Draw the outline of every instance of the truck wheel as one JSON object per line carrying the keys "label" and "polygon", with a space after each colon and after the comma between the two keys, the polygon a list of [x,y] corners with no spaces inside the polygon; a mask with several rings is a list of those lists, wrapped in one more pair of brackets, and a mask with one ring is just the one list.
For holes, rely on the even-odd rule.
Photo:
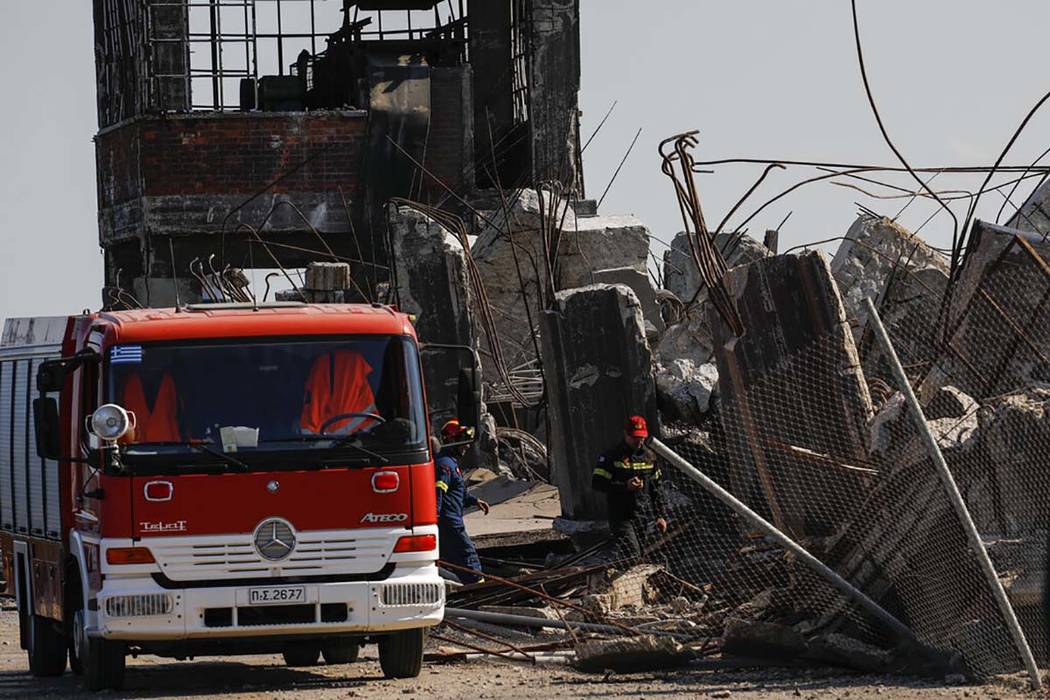
{"label": "truck wheel", "polygon": [[341,640],[324,644],[321,649],[325,662],[331,665],[348,664],[357,661],[360,650],[360,645],[355,641],[347,641]]}
{"label": "truck wheel", "polygon": [[97,691],[108,689],[120,690],[123,686],[126,666],[125,649],[122,643],[104,639],[88,637],[85,632],[83,611],[77,609],[74,620],[75,652],[83,668],[84,684],[88,690]]}
{"label": "truck wheel", "polygon": [[295,646],[289,648],[283,652],[283,657],[287,666],[292,667],[305,667],[314,666],[318,664],[320,653],[319,647],[301,646]]}
{"label": "truck wheel", "polygon": [[424,640],[424,628],[417,628],[394,633],[380,639],[378,646],[381,667],[386,678],[413,678],[419,675],[422,667]]}
{"label": "truck wheel", "polygon": [[67,642],[57,623],[43,617],[31,613],[28,617],[29,631],[28,657],[31,674],[37,677],[52,677],[62,675],[66,668]]}
{"label": "truck wheel", "polygon": [[75,644],[71,638],[68,645],[69,668],[77,676],[83,675],[83,666],[77,654]]}

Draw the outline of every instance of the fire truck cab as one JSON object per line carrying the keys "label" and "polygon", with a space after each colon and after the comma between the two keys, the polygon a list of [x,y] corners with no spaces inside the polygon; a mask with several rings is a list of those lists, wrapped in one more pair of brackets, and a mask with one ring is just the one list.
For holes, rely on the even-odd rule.
{"label": "fire truck cab", "polygon": [[444,587],[438,573],[434,473],[418,343],[409,317],[383,305],[262,305],[221,304],[89,314],[69,318],[8,321],[0,348],[0,544],[8,589],[17,599],[22,639],[34,676],[58,676],[69,665],[91,689],[120,688],[128,653],[187,658],[202,655],[281,653],[289,665],[350,662],[364,643],[375,642],[387,677],[412,677],[420,672],[425,630],[443,619]]}

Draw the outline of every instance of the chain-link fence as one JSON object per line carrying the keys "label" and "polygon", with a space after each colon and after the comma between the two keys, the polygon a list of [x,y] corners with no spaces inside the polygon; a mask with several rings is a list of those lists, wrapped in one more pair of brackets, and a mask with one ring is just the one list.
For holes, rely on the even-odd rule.
{"label": "chain-link fence", "polygon": [[[1023,655],[967,532],[965,516],[955,507],[886,355],[867,321],[852,332],[829,332],[739,381],[720,383],[722,396],[707,427],[665,431],[665,445],[769,524],[765,526],[666,460],[660,460],[668,532],[657,531],[652,509],[638,519],[642,555],[624,549],[585,553],[535,577],[514,595],[497,599],[549,605],[568,621],[621,626],[623,637],[610,645],[622,654],[641,653],[627,630],[691,647],[693,655],[717,649],[829,660],[874,670],[917,669],[927,663],[983,676],[1023,670]],[[936,441],[1040,667],[1050,664],[1043,597],[1050,487],[1050,275],[1046,257],[1024,239],[1001,237],[974,253],[944,304],[943,287],[925,289],[900,268],[879,303],[891,342],[920,401],[925,422]],[[816,560],[813,564],[774,537],[779,531]],[[851,591],[833,583],[835,573],[850,583]]]}

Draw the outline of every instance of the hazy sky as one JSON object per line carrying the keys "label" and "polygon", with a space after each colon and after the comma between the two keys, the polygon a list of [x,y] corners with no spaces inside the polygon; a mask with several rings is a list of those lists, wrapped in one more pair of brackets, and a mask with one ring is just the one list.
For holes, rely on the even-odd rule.
{"label": "hazy sky", "polygon": [[[644,134],[602,207],[605,213],[635,213],[649,225],[654,236],[668,241],[681,226],[670,184],[660,172],[655,144],[667,135],[694,128],[702,130],[698,160],[742,156],[894,164],[867,106],[857,65],[848,0],[582,0],[584,136],[589,135],[614,100],[619,105],[585,155],[588,194],[598,198],[639,126]],[[0,117],[0,156],[3,205],[0,209],[0,317],[70,313],[98,305],[102,262],[97,243],[96,192],[92,138],[96,130],[91,4],[88,0],[2,0],[0,15],[0,74],[6,95]],[[1045,81],[1045,32],[1050,23],[1050,4],[1044,0],[860,0],[861,29],[872,86],[891,135],[913,165],[973,165],[993,162],[1028,109],[1050,88]],[[812,185],[772,206],[749,226],[758,238],[791,211],[795,212],[782,231],[782,248],[843,234],[857,211],[854,201],[892,216],[903,204],[900,200],[878,200],[844,187]],[[699,179],[707,220],[715,225],[761,172],[755,166],[725,166]],[[1028,165],[1050,144],[1050,106],[1033,120],[1007,161]],[[813,172],[793,169],[772,174],[743,212]],[[937,245],[948,245],[951,233],[948,218],[940,216],[921,232]],[[934,181],[935,189],[976,189],[980,179],[943,176]],[[900,219],[905,226],[918,227],[934,209],[918,201]],[[983,197],[980,215],[994,220],[1003,198],[994,192]],[[878,195],[891,192],[865,183],[855,183]],[[1031,189],[1021,186],[1016,203]]]}

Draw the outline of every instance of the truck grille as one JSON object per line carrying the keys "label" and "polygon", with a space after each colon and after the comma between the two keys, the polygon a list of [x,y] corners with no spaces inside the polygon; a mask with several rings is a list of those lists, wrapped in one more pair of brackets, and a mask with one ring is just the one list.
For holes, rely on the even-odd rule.
{"label": "truck grille", "polygon": [[192,544],[186,542],[187,538],[151,538],[148,544],[164,574],[174,580],[200,579],[205,577],[234,578],[268,575],[272,567],[279,566],[284,575],[308,575],[318,573],[370,573],[385,566],[395,538],[388,532],[359,532],[351,533],[325,532],[299,533],[295,549],[291,555],[279,562],[264,559],[256,547],[252,534],[231,536],[213,536],[194,538]]}
{"label": "truck grille", "polygon": [[171,613],[173,604],[171,596],[167,594],[144,594],[140,595],[115,596],[105,600],[105,613],[111,617],[138,617],[167,615]]}
{"label": "truck grille", "polygon": [[441,602],[443,589],[440,584],[432,583],[394,583],[392,584],[383,584],[380,596],[381,606],[412,606],[435,605]]}

